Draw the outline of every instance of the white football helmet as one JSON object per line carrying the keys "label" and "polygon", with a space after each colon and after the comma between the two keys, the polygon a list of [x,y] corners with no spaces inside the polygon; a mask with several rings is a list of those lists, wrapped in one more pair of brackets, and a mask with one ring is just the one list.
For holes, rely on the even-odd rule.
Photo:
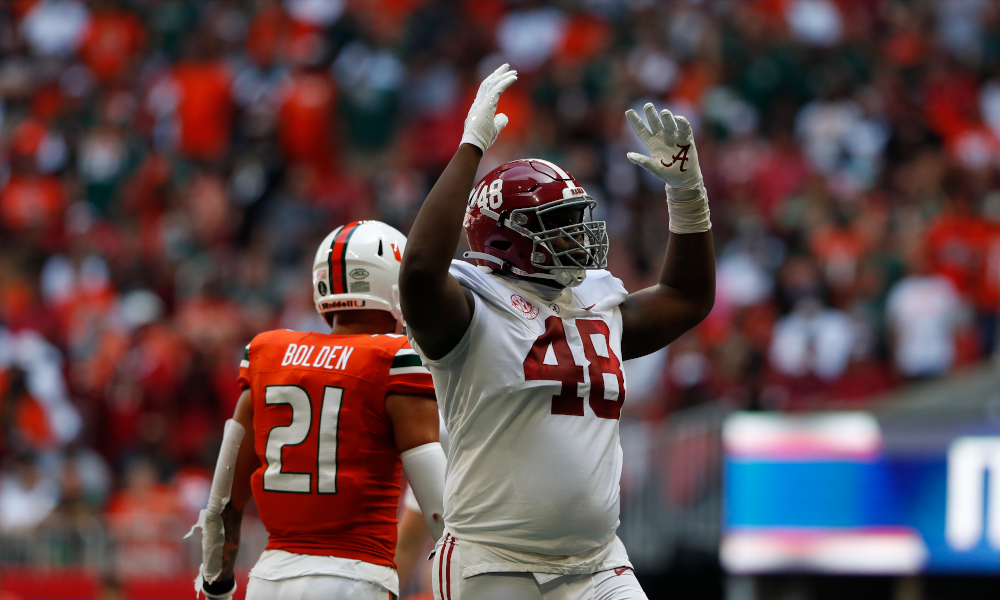
{"label": "white football helmet", "polygon": [[399,300],[398,275],[406,239],[404,235],[394,228],[381,222],[372,220],[354,222],[337,228],[324,239],[316,253],[313,270],[313,289],[315,306],[320,315],[342,310],[386,310],[401,322],[402,316]]}

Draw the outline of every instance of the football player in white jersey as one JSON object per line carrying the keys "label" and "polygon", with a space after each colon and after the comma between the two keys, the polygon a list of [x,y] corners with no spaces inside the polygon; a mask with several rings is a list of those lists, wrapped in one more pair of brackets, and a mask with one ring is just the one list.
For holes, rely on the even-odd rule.
{"label": "football player in white jersey", "polygon": [[[410,232],[400,271],[401,304],[414,346],[431,372],[450,439],[445,495],[445,534],[437,544],[433,567],[435,597],[442,600],[538,599],[607,600],[645,598],[618,537],[621,458],[618,421],[626,390],[620,362],[657,351],[700,322],[713,308],[715,289],[714,252],[708,206],[691,128],[687,120],[645,105],[648,127],[633,110],[625,116],[652,156],[629,153],[628,158],[665,181],[671,232],[658,284],[631,294],[605,269],[608,246],[605,224],[590,219],[595,202],[569,173],[551,162],[531,158],[504,164],[474,184],[479,161],[508,121],[496,111],[499,95],[517,79],[505,64],[484,80],[467,117],[459,149],[427,197]],[[463,220],[476,265],[453,260]]]}

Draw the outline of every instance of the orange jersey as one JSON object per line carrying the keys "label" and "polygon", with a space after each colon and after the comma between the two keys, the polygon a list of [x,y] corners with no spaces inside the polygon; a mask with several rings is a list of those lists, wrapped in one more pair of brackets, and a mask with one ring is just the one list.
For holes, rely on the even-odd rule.
{"label": "orange jersey", "polygon": [[401,466],[385,404],[387,393],[434,394],[430,375],[403,335],[335,335],[275,330],[258,335],[247,348],[238,376],[241,388],[251,390],[255,449],[262,466],[251,476],[252,490],[261,518],[270,536],[267,549],[361,560],[394,568]]}

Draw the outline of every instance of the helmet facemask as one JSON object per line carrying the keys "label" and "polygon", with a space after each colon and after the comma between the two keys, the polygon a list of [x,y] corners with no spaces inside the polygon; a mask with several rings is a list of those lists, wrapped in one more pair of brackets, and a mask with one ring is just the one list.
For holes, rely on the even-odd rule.
{"label": "helmet facemask", "polygon": [[511,228],[532,241],[530,265],[548,275],[535,274],[531,277],[555,281],[562,286],[573,287],[583,282],[585,270],[606,268],[609,243],[605,221],[593,221],[593,211],[596,203],[589,195],[576,198],[551,202],[541,206],[512,210],[508,221]]}

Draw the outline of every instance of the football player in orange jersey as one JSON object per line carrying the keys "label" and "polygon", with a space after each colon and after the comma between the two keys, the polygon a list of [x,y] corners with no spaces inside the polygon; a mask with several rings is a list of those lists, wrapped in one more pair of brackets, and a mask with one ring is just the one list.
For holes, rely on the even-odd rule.
{"label": "football player in orange jersey", "polygon": [[210,599],[230,599],[235,591],[234,564],[239,545],[242,512],[252,493],[269,536],[268,546],[251,572],[247,599],[310,598],[393,599],[399,587],[394,561],[401,466],[405,472],[434,537],[441,536],[445,458],[438,439],[439,418],[430,375],[400,330],[397,278],[405,237],[391,226],[364,220],[335,229],[319,247],[313,269],[313,291],[317,309],[332,327],[330,335],[279,330],[261,333],[247,346],[238,381],[243,390],[233,420],[228,420],[208,506],[197,523],[203,528],[203,561],[195,586]]}

